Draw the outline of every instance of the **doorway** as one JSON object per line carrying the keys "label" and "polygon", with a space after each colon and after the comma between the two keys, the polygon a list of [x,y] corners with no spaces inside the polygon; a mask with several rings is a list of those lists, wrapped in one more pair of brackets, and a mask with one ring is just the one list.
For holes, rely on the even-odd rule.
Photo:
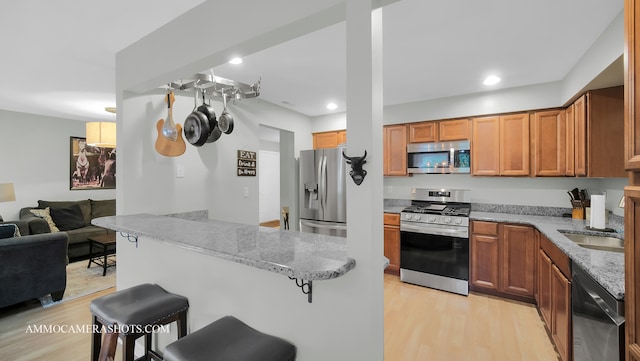
{"label": "doorway", "polygon": [[298,174],[294,152],[294,132],[259,124],[259,135],[260,143],[258,159],[259,203],[259,223],[263,226],[284,229],[298,229],[297,222],[297,186]]}

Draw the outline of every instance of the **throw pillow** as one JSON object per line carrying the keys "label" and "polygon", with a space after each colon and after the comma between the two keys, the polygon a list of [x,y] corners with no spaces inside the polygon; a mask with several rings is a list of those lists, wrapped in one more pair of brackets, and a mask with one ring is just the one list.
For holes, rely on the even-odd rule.
{"label": "throw pillow", "polygon": [[82,211],[79,205],[76,204],[69,207],[61,208],[50,208],[50,214],[53,221],[58,228],[62,231],[71,230],[83,227],[85,225],[83,216]]}
{"label": "throw pillow", "polygon": [[52,201],[38,200],[38,208],[43,209],[48,208],[64,208],[69,207],[75,204],[79,205],[82,211],[84,219],[85,225],[87,226],[91,224],[91,204],[89,198],[84,200],[76,201]]}
{"label": "throw pillow", "polygon": [[0,226],[0,239],[6,238],[19,237],[20,237],[20,234],[18,226],[14,224],[3,224],[1,225]]}
{"label": "throw pillow", "polygon": [[34,209],[30,210],[31,213],[38,217],[42,218],[48,223],[50,230],[52,233],[60,231],[52,219],[50,215],[50,208],[48,207],[44,209]]}

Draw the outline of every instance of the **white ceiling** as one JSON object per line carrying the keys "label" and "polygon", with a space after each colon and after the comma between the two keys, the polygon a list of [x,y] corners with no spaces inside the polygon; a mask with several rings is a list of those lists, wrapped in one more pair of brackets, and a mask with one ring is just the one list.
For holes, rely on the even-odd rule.
{"label": "white ceiling", "polygon": [[[384,8],[384,105],[395,104],[561,80],[623,8],[623,0],[458,0],[403,0]],[[103,107],[115,105],[115,53],[200,3],[204,0],[114,0],[106,2],[79,0],[21,0],[5,5],[0,13],[0,47],[3,51],[0,96],[0,109],[82,120],[108,120],[113,118]],[[245,57],[244,63],[238,66],[225,65],[214,68],[216,75],[250,84],[262,78],[261,98],[310,116],[345,111],[345,25],[341,23],[280,45]],[[490,73],[498,74],[504,80],[490,89],[482,85],[482,79]],[[335,111],[328,111],[324,106],[330,100],[340,105]]]}

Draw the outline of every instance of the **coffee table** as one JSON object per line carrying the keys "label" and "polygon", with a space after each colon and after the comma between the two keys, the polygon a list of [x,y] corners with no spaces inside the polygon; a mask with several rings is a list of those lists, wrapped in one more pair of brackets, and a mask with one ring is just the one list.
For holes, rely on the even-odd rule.
{"label": "coffee table", "polygon": [[[90,268],[92,263],[103,267],[103,276],[105,276],[108,267],[114,267],[116,263],[115,257],[108,257],[115,254],[116,250],[116,242],[115,233],[110,233],[103,235],[92,236],[88,237],[89,245],[89,262],[87,268]],[[94,248],[99,252],[94,253]]]}

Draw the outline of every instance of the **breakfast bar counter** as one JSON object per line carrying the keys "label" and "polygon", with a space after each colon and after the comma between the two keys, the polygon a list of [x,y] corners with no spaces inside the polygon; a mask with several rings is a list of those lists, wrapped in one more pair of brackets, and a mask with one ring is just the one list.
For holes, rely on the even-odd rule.
{"label": "breakfast bar counter", "polygon": [[124,236],[136,242],[139,236],[152,238],[186,249],[272,272],[307,281],[333,279],[343,275],[355,267],[355,260],[347,256],[347,246],[345,238],[289,231],[250,225],[206,219],[200,220],[190,220],[173,217],[144,214],[128,215],[97,218],[92,221],[94,225],[120,232]]}

